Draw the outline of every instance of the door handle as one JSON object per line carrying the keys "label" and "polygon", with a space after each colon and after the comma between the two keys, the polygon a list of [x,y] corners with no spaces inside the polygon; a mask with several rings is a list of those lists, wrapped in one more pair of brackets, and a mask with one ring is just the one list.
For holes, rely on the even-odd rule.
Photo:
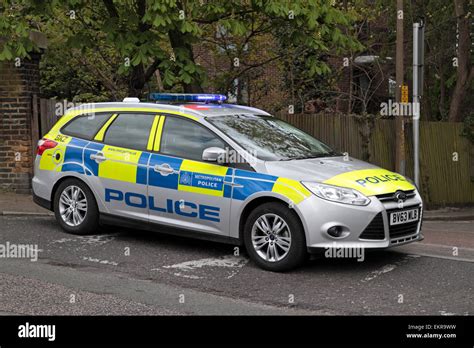
{"label": "door handle", "polygon": [[96,154],[92,154],[90,155],[90,159],[96,161],[98,163],[100,163],[106,160],[107,159],[103,153],[101,152],[97,152]]}
{"label": "door handle", "polygon": [[174,174],[177,173],[169,164],[165,163],[161,165],[155,165],[153,169],[154,169],[155,172],[159,172],[161,174],[165,176],[170,174]]}
{"label": "door handle", "polygon": [[233,187],[239,188],[243,188],[244,186],[245,185],[234,183],[236,182],[224,181],[225,186],[226,185],[229,185]]}

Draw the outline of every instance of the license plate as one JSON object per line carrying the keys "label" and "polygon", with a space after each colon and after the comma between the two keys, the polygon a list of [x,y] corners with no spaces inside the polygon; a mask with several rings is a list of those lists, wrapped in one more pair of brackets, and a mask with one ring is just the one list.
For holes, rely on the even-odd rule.
{"label": "license plate", "polygon": [[419,212],[418,208],[416,209],[406,210],[402,211],[394,212],[390,214],[390,225],[395,225],[418,221],[418,216]]}

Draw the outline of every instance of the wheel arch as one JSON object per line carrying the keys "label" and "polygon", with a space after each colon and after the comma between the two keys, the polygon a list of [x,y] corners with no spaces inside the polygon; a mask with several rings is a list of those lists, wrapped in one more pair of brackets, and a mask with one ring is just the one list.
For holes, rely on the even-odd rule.
{"label": "wheel arch", "polygon": [[54,198],[57,190],[61,183],[69,179],[74,179],[80,181],[88,187],[93,194],[97,202],[97,198],[95,193],[91,185],[80,177],[75,175],[71,175],[69,174],[61,177],[55,182],[51,191],[50,202],[51,202],[51,206],[54,210]]}
{"label": "wheel arch", "polygon": [[[279,195],[266,195],[264,196],[259,196],[249,200],[243,208],[240,215],[239,222],[239,239],[242,244],[243,242],[243,235],[245,223],[248,217],[253,210],[257,207],[261,205],[266,203],[273,202],[280,203],[288,206],[290,202],[286,197],[282,197]],[[293,210],[296,214],[303,230],[306,240],[306,232],[305,225],[303,222],[300,211],[294,207]]]}

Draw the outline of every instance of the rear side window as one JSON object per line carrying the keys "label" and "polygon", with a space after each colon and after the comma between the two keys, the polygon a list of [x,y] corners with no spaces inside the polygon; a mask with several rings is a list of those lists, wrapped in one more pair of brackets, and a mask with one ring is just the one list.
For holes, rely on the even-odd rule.
{"label": "rear side window", "polygon": [[149,114],[120,114],[112,123],[108,128],[105,134],[104,143],[110,145],[139,150],[145,150],[148,143],[148,139],[155,115]]}
{"label": "rear side window", "polygon": [[201,161],[204,149],[211,147],[216,147],[225,148],[225,143],[211,131],[196,123],[182,118],[174,117],[166,117],[166,119],[163,131],[160,152],[174,156]]}
{"label": "rear side window", "polygon": [[62,128],[61,132],[67,135],[87,139],[92,139],[99,130],[105,123],[112,114],[105,114],[97,114],[78,116],[68,123]]}

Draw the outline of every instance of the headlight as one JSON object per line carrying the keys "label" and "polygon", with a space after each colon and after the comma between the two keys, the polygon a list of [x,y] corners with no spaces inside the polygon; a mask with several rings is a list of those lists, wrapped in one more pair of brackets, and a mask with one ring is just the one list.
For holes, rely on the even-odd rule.
{"label": "headlight", "polygon": [[340,203],[355,205],[364,206],[370,203],[370,199],[361,193],[356,190],[352,189],[329,185],[317,183],[309,182],[301,182],[305,187],[317,196],[324,199]]}

